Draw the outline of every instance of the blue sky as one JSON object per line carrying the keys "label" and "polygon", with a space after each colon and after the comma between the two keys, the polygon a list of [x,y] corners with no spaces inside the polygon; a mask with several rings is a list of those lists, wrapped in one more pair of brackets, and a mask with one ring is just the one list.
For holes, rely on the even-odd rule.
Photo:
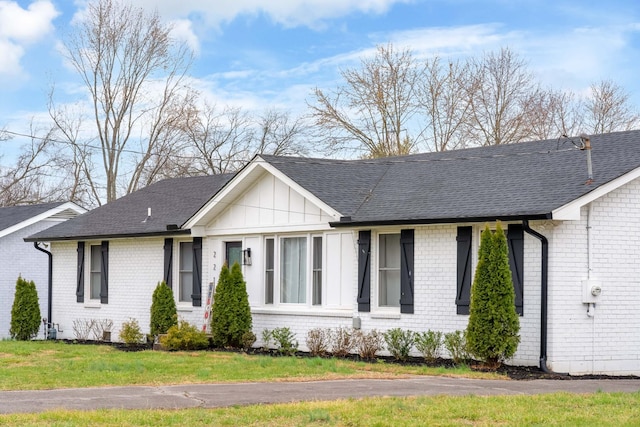
{"label": "blue sky", "polygon": [[[339,69],[357,66],[361,57],[371,53],[377,44],[390,42],[399,47],[410,47],[419,58],[437,55],[444,57],[478,56],[485,52],[508,46],[521,56],[544,84],[585,94],[591,83],[604,79],[612,79],[628,91],[634,104],[640,107],[640,3],[636,0],[529,0],[180,0],[132,0],[134,4],[158,11],[164,20],[175,25],[174,35],[187,41],[197,53],[191,74],[206,97],[220,105],[238,105],[250,110],[260,110],[267,106],[302,112],[313,88],[330,89],[340,82]],[[69,101],[79,96],[77,79],[64,63],[58,49],[61,37],[72,28],[73,16],[84,8],[85,1],[39,0],[0,0],[0,126],[15,132],[28,133],[29,119],[46,120],[46,95],[52,83]],[[4,153],[21,139],[2,145]]]}

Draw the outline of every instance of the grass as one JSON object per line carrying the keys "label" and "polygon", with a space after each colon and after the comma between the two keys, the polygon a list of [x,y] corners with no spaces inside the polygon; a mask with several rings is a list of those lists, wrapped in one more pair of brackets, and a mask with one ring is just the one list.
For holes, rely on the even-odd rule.
{"label": "grass", "polygon": [[463,366],[455,369],[446,369],[423,366],[404,366],[388,363],[369,363],[330,358],[275,357],[223,352],[162,352],[156,351],[124,352],[105,345],[76,345],[47,341],[18,342],[14,341],[0,341],[0,390],[24,390],[108,386],[181,384],[190,383],[311,380],[349,378],[383,378],[414,375],[443,375],[482,378],[505,378],[498,375],[475,372]]}
{"label": "grass", "polygon": [[640,393],[622,394],[597,393],[586,395],[576,395],[564,393],[530,396],[505,396],[483,397],[475,396],[453,397],[445,396],[429,397],[352,399],[329,402],[309,402],[273,405],[259,405],[218,409],[160,410],[106,410],[85,412],[71,411],[55,411],[39,414],[0,415],[0,426],[64,426],[87,425],[116,426],[180,426],[185,425],[250,426],[414,426],[418,425],[441,426],[471,425],[476,426],[514,425],[523,426],[637,426],[640,422]]}

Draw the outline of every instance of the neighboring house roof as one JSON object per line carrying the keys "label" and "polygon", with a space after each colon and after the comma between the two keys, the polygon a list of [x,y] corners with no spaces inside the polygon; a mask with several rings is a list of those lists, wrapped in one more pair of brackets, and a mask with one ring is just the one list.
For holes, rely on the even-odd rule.
{"label": "neighboring house roof", "polygon": [[456,222],[495,219],[531,219],[554,218],[554,211],[629,173],[640,174],[640,130],[591,136],[593,175],[593,183],[587,184],[587,151],[577,149],[572,141],[579,145],[580,138],[539,141],[378,159],[348,161],[265,156],[261,158],[343,215],[343,220],[332,225],[352,225]]}
{"label": "neighboring house roof", "polygon": [[5,207],[0,208],[0,237],[10,234],[44,219],[66,219],[74,217],[87,211],[85,209],[71,202],[52,202],[48,203]]}
{"label": "neighboring house roof", "polygon": [[[117,237],[131,237],[170,234],[182,231],[176,229],[220,189],[233,176],[229,174],[169,179],[158,182],[93,210],[87,213],[38,233],[26,239],[28,241],[43,241],[97,239]],[[151,216],[147,217],[150,208]]]}

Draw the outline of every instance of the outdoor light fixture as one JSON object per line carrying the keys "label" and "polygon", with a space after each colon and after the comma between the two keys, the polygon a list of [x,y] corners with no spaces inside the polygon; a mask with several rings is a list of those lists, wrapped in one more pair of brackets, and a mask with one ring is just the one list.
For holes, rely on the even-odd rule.
{"label": "outdoor light fixture", "polygon": [[252,264],[251,257],[251,250],[252,249],[248,248],[242,251],[243,255],[243,260],[242,264],[245,265],[249,266]]}

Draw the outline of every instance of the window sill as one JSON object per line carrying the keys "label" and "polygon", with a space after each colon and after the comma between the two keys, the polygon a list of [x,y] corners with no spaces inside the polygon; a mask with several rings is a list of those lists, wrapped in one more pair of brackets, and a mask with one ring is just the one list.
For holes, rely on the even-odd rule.
{"label": "window sill", "polygon": [[180,312],[193,312],[194,307],[191,305],[185,305],[181,306],[179,304],[176,308],[177,311]]}
{"label": "window sill", "polygon": [[402,315],[398,312],[399,313],[393,312],[372,312],[369,316],[373,319],[400,319]]}
{"label": "window sill", "polygon": [[84,308],[93,309],[97,309],[101,308],[101,304],[102,305],[99,300],[95,300],[97,301],[93,301],[85,302],[84,304]]}
{"label": "window sill", "polygon": [[252,307],[250,311],[254,314],[283,315],[304,316],[329,317],[336,317],[353,318],[353,309],[327,309],[304,306],[299,308],[287,307],[262,307]]}

